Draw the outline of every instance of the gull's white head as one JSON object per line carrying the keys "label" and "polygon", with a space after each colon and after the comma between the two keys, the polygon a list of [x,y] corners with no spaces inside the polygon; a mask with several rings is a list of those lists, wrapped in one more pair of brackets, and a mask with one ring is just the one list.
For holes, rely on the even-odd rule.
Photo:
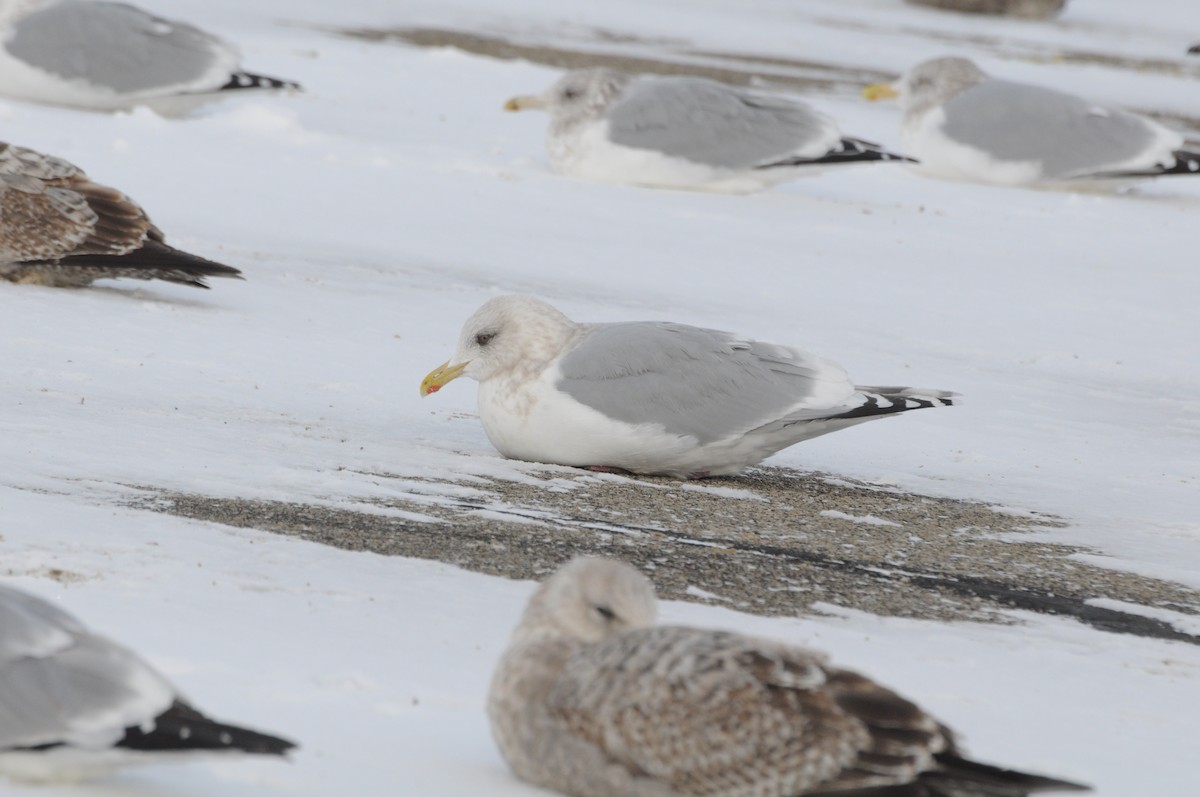
{"label": "gull's white head", "polygon": [[552,359],[557,356],[571,339],[578,326],[556,309],[541,300],[526,296],[501,296],[486,302],[464,323],[454,357],[428,374],[422,382],[420,391],[422,396],[438,391],[447,383],[463,375],[482,381],[518,370],[538,372]]}
{"label": "gull's white head", "polygon": [[622,632],[654,625],[656,615],[656,598],[653,585],[642,573],[626,563],[600,557],[576,557],[556,572],[541,585],[529,602],[517,631],[518,635],[548,635],[586,643],[597,642]]}
{"label": "gull's white head", "polygon": [[598,117],[617,98],[626,84],[631,80],[631,76],[611,69],[596,68],[568,72],[542,94],[513,97],[505,105],[506,110],[517,111],[532,108],[543,109],[550,113],[556,124]]}
{"label": "gull's white head", "polygon": [[943,57],[923,62],[911,68],[896,82],[889,84],[873,84],[864,88],[863,95],[871,100],[896,98],[907,115],[920,114],[945,102],[988,77],[969,59],[958,57]]}

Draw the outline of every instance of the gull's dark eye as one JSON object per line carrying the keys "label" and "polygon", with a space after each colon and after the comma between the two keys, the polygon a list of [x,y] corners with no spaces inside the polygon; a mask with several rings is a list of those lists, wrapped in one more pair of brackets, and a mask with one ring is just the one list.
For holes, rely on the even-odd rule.
{"label": "gull's dark eye", "polygon": [[562,95],[564,99],[571,100],[578,98],[580,95],[580,90],[573,88],[568,88],[563,91]]}
{"label": "gull's dark eye", "polygon": [[497,334],[493,332],[483,332],[485,333],[480,333],[475,336],[475,340],[476,344],[482,347],[487,345]]}
{"label": "gull's dark eye", "polygon": [[615,612],[609,607],[601,605],[594,606],[596,612],[606,621],[610,621],[616,618]]}

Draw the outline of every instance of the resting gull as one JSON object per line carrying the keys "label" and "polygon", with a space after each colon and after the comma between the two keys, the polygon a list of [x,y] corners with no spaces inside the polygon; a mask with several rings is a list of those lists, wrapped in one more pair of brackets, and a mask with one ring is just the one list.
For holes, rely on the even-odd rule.
{"label": "resting gull", "polygon": [[102,776],[121,766],[184,758],[194,754],[243,753],[282,755],[296,745],[289,741],[207,718],[187,703],[163,676],[130,650],[91,632],[73,617],[47,601],[12,587],[0,585],[0,773],[21,781],[76,780]]}
{"label": "resting gull", "polygon": [[514,773],[528,782],[575,797],[767,797],[858,795],[925,797],[1021,797],[1036,791],[1088,789],[1081,785],[978,763],[963,757],[952,732],[913,703],[864,676],[832,666],[822,654],[771,640],[689,627],[655,626],[655,593],[649,580],[628,564],[596,557],[576,558],[545,581],[531,599],[493,676],[487,708],[497,746]]}
{"label": "resting gull", "polygon": [[299,89],[296,83],[241,71],[236,47],[187,23],[163,19],[129,4],[91,0],[7,0],[0,9],[0,95],[27,101],[100,111],[114,111],[145,105],[165,115],[181,115],[206,102],[251,90]]}
{"label": "resting gull", "polygon": [[552,116],[546,144],[552,165],[558,173],[594,180],[653,186],[737,192],[747,192],[794,177],[817,166],[873,161],[906,160],[865,141],[843,137],[834,122],[794,98],[739,88],[699,77],[634,76],[606,68],[571,71],[540,95],[513,97],[504,107],[513,111],[541,107]]}
{"label": "resting gull", "polygon": [[902,138],[907,152],[919,160],[918,170],[933,176],[1006,185],[1077,185],[1082,181],[1115,181],[1178,174],[1200,174],[1200,152],[1185,150],[1182,136],[1145,117],[1123,111],[1098,107],[1079,97],[1043,87],[992,78],[967,59],[948,56],[920,63],[893,84],[873,84],[863,91],[869,99],[898,97],[903,107]]}
{"label": "resting gull", "polygon": [[910,4],[919,5],[957,12],[1011,17],[1027,19],[1047,19],[1060,13],[1066,4],[1066,0],[906,0]]}
{"label": "resting gull", "polygon": [[12,282],[64,287],[81,287],[101,278],[159,279],[207,289],[204,277],[241,277],[236,269],[169,247],[141,208],[118,190],[91,181],[79,168],[59,158],[0,142],[0,278]]}
{"label": "resting gull", "polygon": [[425,396],[464,374],[478,380],[480,417],[489,440],[506,457],[529,461],[691,478],[732,474],[798,442],[890,414],[953,404],[953,392],[902,387],[857,387],[840,366],[798,349],[750,340],[724,332],[668,322],[577,324],[543,301],[523,296],[501,296],[488,301],[465,322],[454,358],[426,375],[419,392]]}

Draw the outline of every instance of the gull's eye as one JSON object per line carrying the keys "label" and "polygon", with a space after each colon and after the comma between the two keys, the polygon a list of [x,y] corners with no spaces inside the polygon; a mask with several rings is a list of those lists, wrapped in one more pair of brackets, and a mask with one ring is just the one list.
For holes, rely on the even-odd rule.
{"label": "gull's eye", "polygon": [[477,345],[482,347],[487,345],[497,334],[493,332],[483,332],[485,333],[480,333],[475,336],[475,342]]}
{"label": "gull's eye", "polygon": [[569,100],[573,100],[579,97],[581,92],[577,89],[573,88],[565,88],[562,94],[563,98]]}
{"label": "gull's eye", "polygon": [[614,620],[616,616],[614,611],[609,607],[601,605],[594,606],[594,608],[598,615],[606,621],[610,621]]}

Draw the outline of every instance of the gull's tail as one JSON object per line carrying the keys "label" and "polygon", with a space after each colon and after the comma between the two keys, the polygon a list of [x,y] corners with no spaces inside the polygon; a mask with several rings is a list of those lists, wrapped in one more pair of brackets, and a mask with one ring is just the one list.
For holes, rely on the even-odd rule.
{"label": "gull's tail", "polygon": [[939,768],[921,773],[914,782],[897,788],[895,792],[882,789],[875,793],[882,797],[903,796],[940,797],[1025,797],[1036,792],[1051,791],[1091,791],[1090,787],[1073,782],[996,767],[968,760],[952,754],[939,754],[935,756]]}
{"label": "gull's tail", "polygon": [[221,277],[241,279],[240,270],[174,248],[157,240],[147,239],[139,249],[122,254],[85,254],[69,256],[56,261],[30,261],[22,264],[28,269],[55,275],[54,284],[84,285],[95,279],[112,278],[156,279],[203,288],[209,287],[204,281],[204,277]]}

